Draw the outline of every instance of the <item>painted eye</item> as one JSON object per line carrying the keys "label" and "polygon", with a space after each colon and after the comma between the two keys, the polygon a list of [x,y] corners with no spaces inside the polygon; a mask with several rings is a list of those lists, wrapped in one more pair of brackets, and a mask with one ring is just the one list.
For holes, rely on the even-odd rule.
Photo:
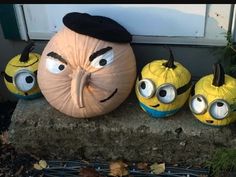
{"label": "painted eye", "polygon": [[189,106],[191,110],[194,114],[202,114],[206,112],[207,108],[207,102],[205,98],[201,95],[196,95],[193,97],[192,98],[189,103]]}
{"label": "painted eye", "polygon": [[141,96],[145,98],[150,98],[154,95],[155,91],[155,87],[152,81],[148,79],[141,79],[143,80],[139,81],[138,86],[138,90]]}
{"label": "painted eye", "polygon": [[222,100],[215,100],[215,101],[211,103],[210,107],[209,112],[212,117],[216,119],[223,119],[228,116],[230,108],[229,109],[229,105],[226,101]]}
{"label": "painted eye", "polygon": [[96,68],[98,69],[101,68],[106,67],[104,66],[108,65],[113,62],[114,58],[114,55],[113,50],[111,50],[107,51],[107,52],[103,54],[98,56],[92,60],[91,65]]}
{"label": "painted eye", "polygon": [[46,60],[46,67],[49,72],[56,74],[58,74],[64,71],[66,67],[66,64],[62,62],[61,62],[58,60],[51,58],[53,57],[48,57]]}
{"label": "painted eye", "polygon": [[22,70],[18,72],[17,72],[15,76],[14,77],[14,84],[17,88],[18,89],[23,92],[26,92],[30,90],[35,86],[36,80],[34,74],[27,70]]}
{"label": "painted eye", "polygon": [[157,97],[159,100],[161,102],[165,104],[167,104],[173,102],[175,99],[177,94],[176,90],[174,86],[170,84],[165,84],[161,86],[160,86],[157,91]]}

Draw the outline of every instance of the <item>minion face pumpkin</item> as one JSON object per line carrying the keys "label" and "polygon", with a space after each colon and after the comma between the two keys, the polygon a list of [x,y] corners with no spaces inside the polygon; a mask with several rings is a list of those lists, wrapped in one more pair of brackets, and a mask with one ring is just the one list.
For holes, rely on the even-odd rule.
{"label": "minion face pumpkin", "polygon": [[222,126],[227,125],[235,121],[236,121],[236,79],[230,76],[225,74],[223,69],[220,64],[214,64],[214,74],[208,75],[202,78],[195,84],[195,88],[193,87],[192,95],[189,102],[189,106],[192,112],[197,119],[202,122],[209,125],[218,126]]}
{"label": "minion face pumpkin", "polygon": [[168,61],[163,59],[161,60],[156,60],[148,64],[143,68],[140,76],[136,82],[136,94],[138,99],[140,103],[141,108],[148,113],[151,117],[158,118],[170,116],[176,113],[184,104],[188,98],[190,92],[191,82],[191,75],[189,71],[178,62],[174,62],[174,58],[171,49],[170,52],[170,57]]}
{"label": "minion face pumpkin", "polygon": [[88,14],[76,13],[68,13],[63,19],[64,26],[48,43],[43,52],[39,65],[38,80],[41,91],[49,103],[58,110],[70,116],[78,118],[88,118],[105,114],[113,110],[121,104],[127,97],[131,91],[136,77],[136,64],[134,55],[131,47],[129,43],[131,40],[131,35],[120,25],[111,19],[100,16],[92,16]]}
{"label": "minion face pumpkin", "polygon": [[39,54],[35,53],[30,53],[33,49],[33,43],[29,43],[24,49],[22,53],[22,54],[16,56],[10,60],[6,67],[5,72],[3,72],[4,80],[8,90],[19,98],[26,99],[33,99],[38,97],[41,96],[40,90],[37,84],[36,75],[37,75],[38,63],[40,56]]}

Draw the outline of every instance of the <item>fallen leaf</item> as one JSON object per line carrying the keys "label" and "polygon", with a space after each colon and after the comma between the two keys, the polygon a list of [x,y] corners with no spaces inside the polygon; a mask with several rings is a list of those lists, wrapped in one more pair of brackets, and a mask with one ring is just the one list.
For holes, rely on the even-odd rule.
{"label": "fallen leaf", "polygon": [[110,162],[110,167],[109,165],[110,171],[109,175],[112,176],[118,176],[120,177],[128,175],[129,173],[127,169],[128,165],[121,161],[113,161],[115,162]]}
{"label": "fallen leaf", "polygon": [[140,170],[148,171],[149,170],[148,163],[144,162],[141,162],[137,164],[137,168]]}
{"label": "fallen leaf", "polygon": [[9,144],[8,136],[8,132],[6,131],[5,131],[1,134],[0,139],[3,145],[4,144]]}
{"label": "fallen leaf", "polygon": [[45,160],[41,160],[40,159],[39,164],[42,168],[46,168],[47,166],[47,162]]}
{"label": "fallen leaf", "polygon": [[37,163],[35,163],[33,167],[34,167],[34,169],[38,170],[42,170],[43,168]]}
{"label": "fallen leaf", "polygon": [[44,160],[40,160],[39,162],[34,164],[34,168],[38,170],[41,170],[47,167],[47,162]]}
{"label": "fallen leaf", "polygon": [[86,167],[87,168],[82,168],[80,171],[79,176],[82,177],[100,177],[100,175],[94,168],[90,168]]}
{"label": "fallen leaf", "polygon": [[150,168],[153,173],[158,175],[159,174],[163,173],[165,170],[165,163],[157,164],[159,163],[155,163],[151,165]]}

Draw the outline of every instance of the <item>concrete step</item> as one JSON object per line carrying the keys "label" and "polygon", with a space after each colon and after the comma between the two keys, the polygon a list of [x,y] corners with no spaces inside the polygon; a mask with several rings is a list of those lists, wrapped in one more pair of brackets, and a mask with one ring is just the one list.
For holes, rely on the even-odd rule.
{"label": "concrete step", "polygon": [[163,119],[158,119],[150,118],[146,113],[142,111],[134,94],[132,94],[119,108],[108,114],[97,118],[83,119],[78,119],[69,117],[51,107],[44,98],[37,99],[32,101],[24,100],[19,101],[12,117],[12,121],[9,132],[10,142],[20,151],[28,151],[44,157],[50,157],[54,156],[57,158],[70,159],[85,158],[91,160],[96,160],[103,159],[108,160],[121,158],[130,161],[153,161],[171,163],[182,163],[190,165],[198,165],[205,162],[216,148],[225,147],[236,147],[236,125],[218,128],[205,125],[201,123],[192,116],[187,106],[175,115],[171,117]]}

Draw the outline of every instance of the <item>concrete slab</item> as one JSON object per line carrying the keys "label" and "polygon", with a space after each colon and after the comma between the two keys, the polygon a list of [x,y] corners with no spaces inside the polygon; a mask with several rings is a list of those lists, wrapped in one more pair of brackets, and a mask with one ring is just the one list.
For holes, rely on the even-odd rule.
{"label": "concrete slab", "polygon": [[85,158],[90,160],[101,159],[109,160],[122,158],[131,161],[153,161],[171,163],[181,163],[191,165],[198,165],[203,163],[207,160],[214,149],[222,147],[235,147],[236,143],[236,126],[232,125],[227,127],[219,128],[211,127],[203,124],[194,118],[186,106],[174,116],[164,119],[153,119],[143,112],[139,106],[135,95],[131,95],[119,108],[108,114],[97,118],[87,119],[77,119],[69,117],[51,107],[44,98],[37,99],[32,101],[24,100],[19,101],[12,117],[12,121],[9,132],[10,140],[18,150],[22,151],[26,150],[44,157],[51,157],[69,159]]}

